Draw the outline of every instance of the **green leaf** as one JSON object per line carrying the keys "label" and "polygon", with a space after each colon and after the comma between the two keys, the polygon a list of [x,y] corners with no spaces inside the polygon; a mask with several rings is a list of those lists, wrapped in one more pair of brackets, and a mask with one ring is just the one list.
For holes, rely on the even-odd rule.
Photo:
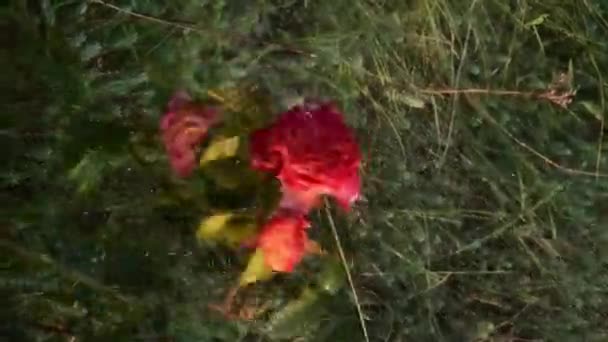
{"label": "green leaf", "polygon": [[130,94],[134,89],[141,86],[149,81],[148,76],[144,73],[136,73],[134,74],[126,74],[119,78],[102,84],[98,86],[96,90],[100,95],[115,96],[122,96]]}
{"label": "green leaf", "polygon": [[300,296],[296,299],[292,301],[271,317],[265,329],[268,336],[274,339],[286,339],[306,336],[315,332],[318,328],[322,318],[327,311],[322,299],[325,298],[319,292],[309,288],[305,288]]}
{"label": "green leaf", "polygon": [[106,163],[101,153],[92,151],[85,154],[80,160],[68,173],[68,179],[75,183],[77,192],[80,194],[86,194],[96,189],[101,182]]}
{"label": "green leaf", "polygon": [[117,49],[126,48],[130,48],[137,42],[139,37],[137,31],[128,31],[124,30],[116,40],[112,42],[112,48]]}
{"label": "green leaf", "polygon": [[330,294],[334,294],[338,292],[344,285],[346,280],[343,266],[340,261],[340,260],[334,257],[332,257],[327,259],[325,263],[323,268],[319,274],[318,279],[318,284],[321,289],[326,292]]}
{"label": "green leaf", "polygon": [[595,103],[588,101],[581,101],[582,104],[588,112],[594,116],[597,120],[602,121],[603,119],[604,114],[600,106]]}
{"label": "green leaf", "polygon": [[54,26],[56,20],[55,11],[51,4],[49,0],[42,0],[40,4],[43,12],[46,23],[49,26]]}
{"label": "green leaf", "polygon": [[92,42],[84,46],[84,47],[81,52],[81,60],[84,62],[88,61],[97,56],[102,52],[102,45],[96,42]]}

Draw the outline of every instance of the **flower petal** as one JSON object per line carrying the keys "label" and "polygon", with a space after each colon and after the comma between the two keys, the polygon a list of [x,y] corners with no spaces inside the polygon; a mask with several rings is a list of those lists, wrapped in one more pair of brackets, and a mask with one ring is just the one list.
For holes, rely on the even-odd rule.
{"label": "flower petal", "polygon": [[170,163],[175,173],[180,177],[186,177],[192,173],[196,166],[195,147],[204,140],[210,127],[218,122],[220,117],[219,112],[216,108],[193,102],[189,96],[183,92],[177,92],[173,97],[168,105],[168,110],[161,120],[160,127],[163,143],[170,159]]}
{"label": "flower petal", "polygon": [[361,160],[361,154],[353,132],[346,125],[341,114],[333,103],[308,103],[302,106],[297,106],[280,115],[274,124],[269,127],[256,131],[251,137],[251,164],[254,169],[272,173],[281,181],[285,195],[283,200],[292,210],[299,202],[304,213],[320,203],[319,198],[322,194],[333,196],[343,208],[348,209],[359,196],[360,188],[359,168]]}
{"label": "flower petal", "polygon": [[285,211],[281,211],[270,219],[263,227],[258,240],[258,247],[263,251],[266,264],[275,271],[280,272],[292,272],[296,265],[300,262],[304,255],[308,239],[306,230],[309,224],[302,214]]}

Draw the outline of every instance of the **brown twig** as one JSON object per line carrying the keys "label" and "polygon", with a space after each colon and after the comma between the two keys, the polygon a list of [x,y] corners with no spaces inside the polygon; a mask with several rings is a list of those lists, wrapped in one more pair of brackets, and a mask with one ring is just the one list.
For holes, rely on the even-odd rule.
{"label": "brown twig", "polygon": [[557,89],[551,89],[544,91],[527,91],[509,90],[491,89],[475,88],[455,89],[451,89],[424,89],[420,90],[421,93],[431,95],[443,95],[477,94],[493,96],[507,96],[529,98],[544,100],[548,101],[565,109],[572,101],[576,93],[574,90],[569,90],[561,91]]}
{"label": "brown twig", "polygon": [[222,315],[228,319],[236,319],[240,318],[238,314],[233,314],[234,304],[240,287],[238,283],[229,289],[222,303],[216,304],[209,304],[208,307],[209,309],[218,313]]}
{"label": "brown twig", "polygon": [[466,95],[477,94],[499,96],[508,96],[529,98],[549,101],[551,103],[564,108],[571,104],[576,94],[576,90],[572,86],[572,77],[570,73],[562,72],[557,74],[549,85],[546,90],[538,91],[539,90],[531,91],[507,90],[483,88],[448,89],[422,89],[421,93],[432,95],[458,95],[462,94]]}
{"label": "brown twig", "polygon": [[436,89],[431,88],[419,90],[424,94],[437,95],[445,95],[468,94],[483,94],[487,95],[510,96],[531,96],[533,92],[525,92],[513,90],[498,90],[478,88],[453,89],[449,88],[443,89]]}
{"label": "brown twig", "polygon": [[76,337],[70,329],[66,327],[58,325],[52,325],[33,321],[27,322],[27,324],[36,329],[49,333],[66,336],[71,340],[75,340]]}

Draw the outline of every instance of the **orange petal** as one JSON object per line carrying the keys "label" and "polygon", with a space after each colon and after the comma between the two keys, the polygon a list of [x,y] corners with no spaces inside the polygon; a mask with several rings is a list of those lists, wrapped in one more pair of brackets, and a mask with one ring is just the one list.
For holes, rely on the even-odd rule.
{"label": "orange petal", "polygon": [[308,239],[305,231],[308,226],[308,221],[300,214],[289,214],[281,213],[271,218],[264,226],[258,240],[258,245],[264,252],[265,261],[274,271],[283,272],[292,272],[296,265],[300,262],[304,255]]}

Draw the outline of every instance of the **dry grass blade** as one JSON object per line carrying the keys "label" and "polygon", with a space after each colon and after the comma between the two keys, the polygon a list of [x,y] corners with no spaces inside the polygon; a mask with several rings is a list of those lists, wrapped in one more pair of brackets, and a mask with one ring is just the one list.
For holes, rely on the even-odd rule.
{"label": "dry grass blade", "polygon": [[564,166],[556,162],[538,151],[516,137],[510,132],[496,121],[483,107],[479,102],[479,100],[469,95],[466,97],[470,105],[474,107],[481,116],[500,130],[504,134],[510,138],[514,142],[528,152],[541,159],[550,166],[560,171],[570,175],[587,176],[601,178],[608,178],[608,174],[595,171],[589,171],[576,169]]}
{"label": "dry grass blade", "polygon": [[56,270],[62,276],[74,282],[74,285],[80,283],[100,293],[107,294],[126,304],[133,303],[133,299],[121,294],[113,288],[106,286],[90,276],[60,264],[49,256],[30,251],[17,244],[12,241],[4,239],[0,239],[0,248],[6,251],[9,251],[19,256],[24,259],[28,260],[48,266]]}
{"label": "dry grass blade", "polygon": [[348,264],[344,251],[341,244],[338,232],[329,208],[329,204],[327,200],[325,200],[325,210],[332,232],[340,257],[344,269],[352,292],[356,307],[360,325],[365,341],[369,342],[369,336],[367,328],[365,321],[365,318],[354,283]]}
{"label": "dry grass blade", "polygon": [[194,27],[192,23],[186,23],[174,21],[170,21],[152,16],[139,13],[128,10],[106,2],[101,0],[90,0],[90,2],[109,8],[116,11],[133,17],[165,25],[186,30],[194,31],[200,33],[209,33]]}

